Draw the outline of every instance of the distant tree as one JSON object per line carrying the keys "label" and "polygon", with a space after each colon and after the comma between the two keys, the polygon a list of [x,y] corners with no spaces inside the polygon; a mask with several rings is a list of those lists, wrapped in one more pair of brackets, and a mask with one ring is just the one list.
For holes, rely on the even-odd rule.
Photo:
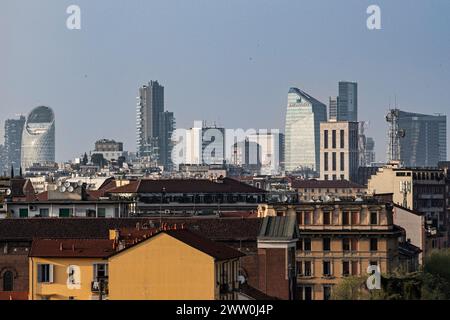
{"label": "distant tree", "polygon": [[368,291],[366,287],[366,278],[362,277],[349,276],[345,278],[338,284],[333,288],[332,295],[332,300],[368,300],[370,297]]}
{"label": "distant tree", "polygon": [[423,272],[424,272],[423,279],[424,281],[422,289],[424,298],[429,299],[450,299],[450,249],[445,249],[441,250],[434,250],[425,258]]}
{"label": "distant tree", "polygon": [[103,156],[102,154],[93,154],[91,157],[91,162],[95,165],[101,167],[105,166],[107,163],[107,162]]}

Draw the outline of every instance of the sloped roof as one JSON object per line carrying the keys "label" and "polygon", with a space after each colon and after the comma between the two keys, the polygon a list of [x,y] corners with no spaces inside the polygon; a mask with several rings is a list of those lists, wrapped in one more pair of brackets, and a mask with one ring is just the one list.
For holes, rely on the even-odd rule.
{"label": "sloped roof", "polygon": [[32,245],[29,256],[32,257],[55,258],[55,257],[62,258],[72,258],[76,257],[81,258],[105,258],[114,253],[113,240],[99,239],[34,239]]}
{"label": "sloped roof", "polygon": [[127,247],[120,251],[111,254],[110,256],[113,256],[119,254],[147,241],[149,241],[155,237],[161,234],[166,234],[218,260],[225,260],[237,258],[246,255],[230,247],[218,242],[213,241],[187,229],[179,229],[177,230],[166,230],[155,233],[144,240]]}
{"label": "sloped roof", "polygon": [[296,218],[294,215],[288,215],[286,216],[273,216],[265,217],[262,223],[258,238],[258,240],[292,240],[298,238],[299,233]]}
{"label": "sloped roof", "polygon": [[300,189],[301,188],[305,188],[328,189],[344,189],[342,188],[349,189],[351,188],[356,189],[366,189],[366,187],[350,181],[344,180],[317,180],[313,179],[311,180],[307,180],[293,179],[291,183],[292,188]]}
{"label": "sloped roof", "polygon": [[[109,230],[114,229],[118,229],[135,228],[137,223],[143,224],[155,221],[155,225],[159,225],[159,219],[154,220],[147,218],[36,218],[18,219],[0,219],[0,241],[30,241],[34,238],[99,239],[109,239]],[[185,224],[185,227],[216,241],[256,241],[260,227],[262,219],[254,218],[249,219],[235,218],[189,218],[163,218],[163,223],[176,224],[180,225]]]}
{"label": "sloped roof", "polygon": [[132,182],[127,185],[109,190],[108,193],[161,193],[163,190],[167,193],[265,193],[266,191],[251,186],[236,180],[228,178],[224,178],[216,182],[211,180],[201,179],[162,179],[158,180],[144,179]]}

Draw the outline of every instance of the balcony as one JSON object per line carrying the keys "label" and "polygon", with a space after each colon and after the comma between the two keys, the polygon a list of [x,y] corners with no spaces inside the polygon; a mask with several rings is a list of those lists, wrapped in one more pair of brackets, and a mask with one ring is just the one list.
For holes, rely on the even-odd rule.
{"label": "balcony", "polygon": [[107,280],[102,280],[92,281],[91,284],[91,291],[92,293],[103,294],[107,294],[109,293],[109,289],[108,280],[106,279]]}

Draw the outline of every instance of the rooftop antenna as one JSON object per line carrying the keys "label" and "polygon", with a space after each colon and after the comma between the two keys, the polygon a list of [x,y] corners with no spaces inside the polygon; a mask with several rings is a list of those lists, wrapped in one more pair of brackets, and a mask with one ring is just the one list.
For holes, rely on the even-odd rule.
{"label": "rooftop antenna", "polygon": [[401,162],[401,147],[400,140],[405,137],[406,133],[405,130],[399,127],[399,118],[400,110],[397,108],[396,99],[395,97],[395,108],[389,110],[386,116],[386,120],[389,124],[388,135],[388,148],[387,157],[388,163],[397,162]]}

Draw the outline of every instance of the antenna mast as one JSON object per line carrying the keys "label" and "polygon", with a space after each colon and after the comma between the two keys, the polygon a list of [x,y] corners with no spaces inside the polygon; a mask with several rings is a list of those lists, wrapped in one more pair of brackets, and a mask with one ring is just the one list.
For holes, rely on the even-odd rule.
{"label": "antenna mast", "polygon": [[390,109],[386,117],[386,121],[389,123],[388,136],[388,148],[387,157],[388,163],[397,162],[401,162],[401,147],[400,140],[405,137],[405,130],[399,128],[399,115],[400,109]]}

